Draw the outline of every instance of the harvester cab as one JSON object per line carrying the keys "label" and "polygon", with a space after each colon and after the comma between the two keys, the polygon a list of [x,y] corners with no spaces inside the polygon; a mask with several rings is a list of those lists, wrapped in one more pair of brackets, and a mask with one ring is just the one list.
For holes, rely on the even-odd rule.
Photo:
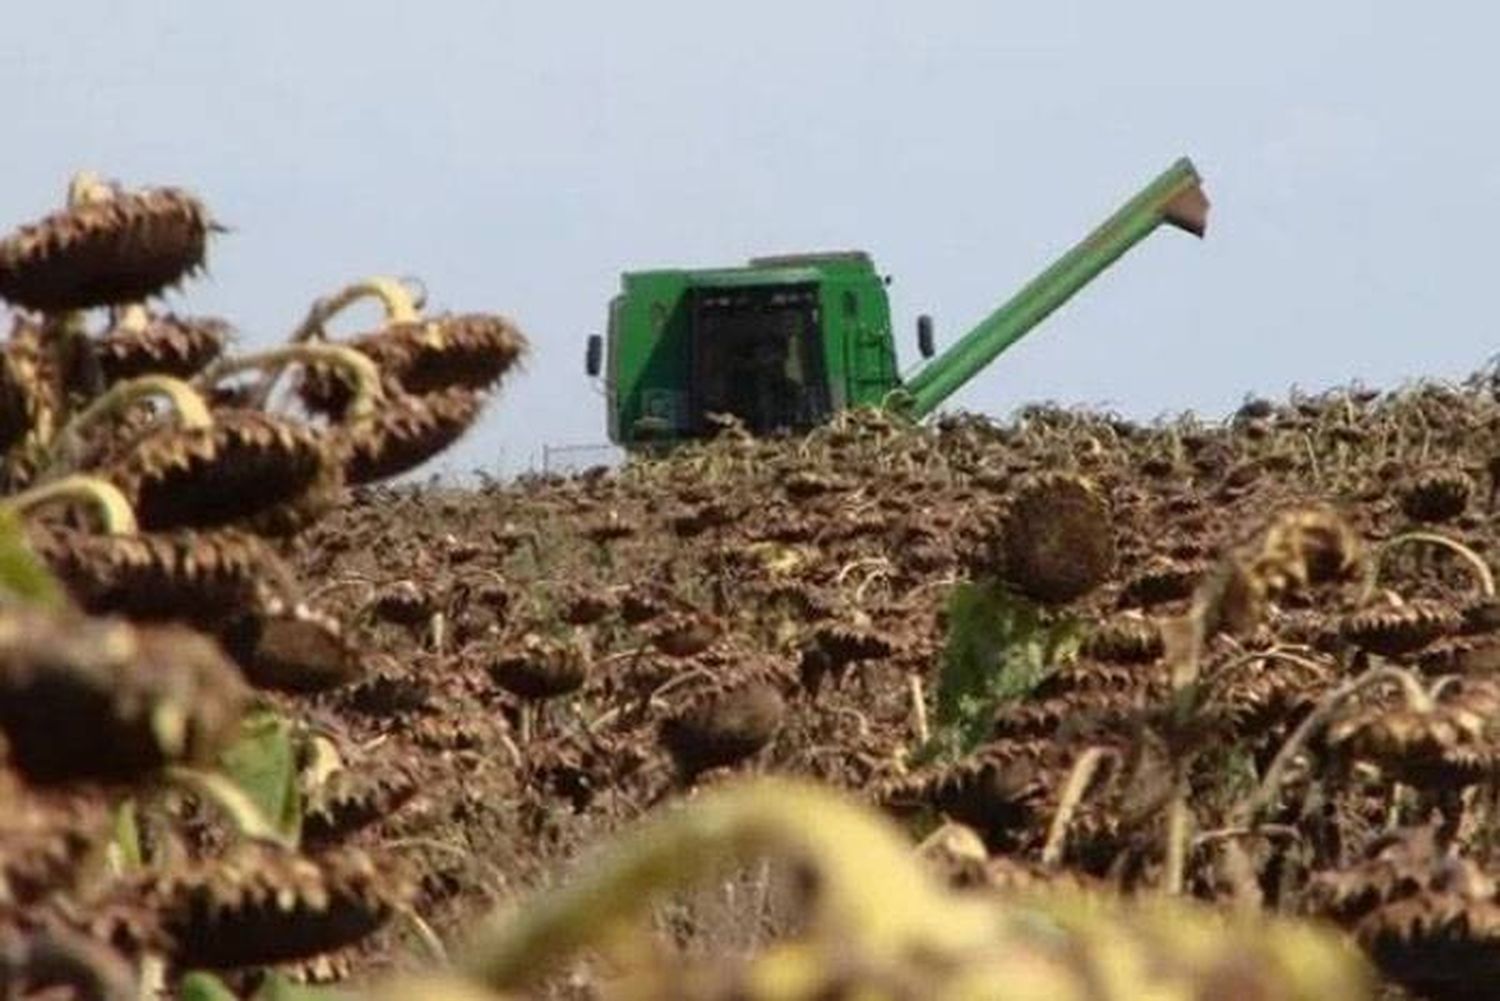
{"label": "harvester cab", "polygon": [[[662,269],[624,273],[620,292],[611,301],[606,338],[590,337],[585,368],[590,376],[604,376],[611,442],[632,450],[709,436],[717,428],[719,415],[733,415],[753,434],[799,433],[828,421],[838,410],[867,405],[895,408],[914,418],[924,417],[1119,257],[1164,223],[1203,237],[1209,204],[1194,166],[1184,157],[1154,180],[1091,233],[908,381],[899,376],[885,279],[862,250],[755,258],[743,267],[708,269]],[[924,315],[917,322],[919,351],[926,359],[934,353],[931,320]]]}

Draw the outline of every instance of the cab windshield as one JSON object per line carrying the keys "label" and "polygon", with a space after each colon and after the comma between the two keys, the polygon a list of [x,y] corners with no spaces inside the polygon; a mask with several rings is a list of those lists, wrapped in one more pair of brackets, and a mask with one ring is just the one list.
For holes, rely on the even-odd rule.
{"label": "cab windshield", "polygon": [[710,413],[733,414],[757,435],[808,429],[828,418],[829,405],[818,342],[819,319],[817,289],[810,285],[696,290],[692,305],[692,334],[695,398],[692,409],[700,430],[706,430]]}

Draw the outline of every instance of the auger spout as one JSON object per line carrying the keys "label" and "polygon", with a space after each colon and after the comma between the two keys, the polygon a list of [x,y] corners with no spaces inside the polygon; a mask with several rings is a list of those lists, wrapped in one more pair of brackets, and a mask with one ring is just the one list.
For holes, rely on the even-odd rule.
{"label": "auger spout", "polygon": [[1191,161],[1183,156],[1098,227],[905,384],[897,396],[903,408],[915,418],[926,416],[1110,265],[1164,222],[1202,238],[1206,231],[1209,202],[1202,189],[1200,177]]}

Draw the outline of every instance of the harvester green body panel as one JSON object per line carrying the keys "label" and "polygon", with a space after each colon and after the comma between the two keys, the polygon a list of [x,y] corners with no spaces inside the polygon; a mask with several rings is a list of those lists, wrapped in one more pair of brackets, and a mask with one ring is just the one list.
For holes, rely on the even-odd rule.
{"label": "harvester green body panel", "polygon": [[918,418],[931,412],[994,359],[1163,222],[1203,236],[1208,206],[1193,164],[1184,158],[1160,175],[1096,229],[904,385],[899,375],[885,282],[868,255],[859,251],[806,254],[754,259],[747,266],[721,269],[659,269],[624,273],[620,293],[611,301],[604,368],[611,441],[629,447],[703,437],[713,431],[715,414],[733,414],[757,434],[807,431],[846,407],[888,405]]}
{"label": "harvester green body panel", "polygon": [[[733,413],[761,429],[805,430],[825,421],[837,409],[880,402],[898,380],[885,284],[865,254],[851,252],[762,259],[740,268],[701,270],[662,269],[627,273],[610,308],[607,371],[611,440],[622,445],[702,436],[711,430],[711,414]],[[782,357],[761,360],[754,353],[762,334],[775,332]],[[768,385],[766,374],[778,375],[779,386]]]}

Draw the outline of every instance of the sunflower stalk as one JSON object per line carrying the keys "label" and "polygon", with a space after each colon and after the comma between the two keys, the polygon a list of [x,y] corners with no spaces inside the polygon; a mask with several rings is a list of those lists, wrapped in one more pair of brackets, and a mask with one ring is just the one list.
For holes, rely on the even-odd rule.
{"label": "sunflower stalk", "polygon": [[1062,860],[1068,827],[1100,765],[1110,754],[1105,748],[1091,747],[1083,752],[1070,770],[1049,828],[1041,859],[1044,865],[1055,866]]}
{"label": "sunflower stalk", "polygon": [[[316,300],[302,321],[287,340],[289,345],[302,345],[314,341],[326,340],[326,326],[335,316],[356,303],[373,298],[381,303],[387,325],[419,321],[423,297],[416,296],[398,279],[386,276],[375,276],[348,285],[334,293]],[[249,396],[251,407],[265,409],[279,374],[279,370],[266,375]]]}
{"label": "sunflower stalk", "polygon": [[83,502],[93,510],[103,532],[112,535],[134,535],[139,527],[129,501],[121,491],[111,483],[98,477],[77,474],[50,481],[28,489],[1,502],[0,508],[23,518],[27,515],[50,504],[62,502]]}
{"label": "sunflower stalk", "polygon": [[315,302],[302,322],[289,339],[292,344],[326,338],[326,325],[338,314],[356,303],[372,298],[378,299],[383,307],[386,324],[405,323],[418,320],[421,303],[398,279],[382,276],[376,276],[353,283]]}
{"label": "sunflower stalk", "polygon": [[1398,547],[1418,543],[1446,549],[1458,556],[1472,571],[1475,577],[1481,596],[1487,599],[1495,597],[1496,589],[1493,574],[1486,561],[1470,547],[1454,539],[1436,532],[1412,531],[1395,536],[1384,543],[1377,552],[1374,559],[1374,572],[1369,574],[1361,599],[1361,603],[1368,601],[1378,589],[1378,572],[1386,557]]}
{"label": "sunflower stalk", "polygon": [[354,396],[348,412],[356,422],[372,417],[383,397],[379,367],[369,357],[354,349],[345,346],[325,343],[300,343],[242,356],[224,359],[212,365],[195,379],[195,384],[208,389],[228,378],[247,371],[261,371],[266,377],[256,391],[257,396],[269,393],[287,367],[292,364],[310,365],[319,363],[338,368],[349,375],[355,382]]}
{"label": "sunflower stalk", "polygon": [[151,397],[158,397],[168,400],[183,429],[194,430],[212,427],[213,417],[203,397],[188,383],[171,376],[152,374],[121,382],[93,400],[86,408],[72,417],[45,449],[42,480],[71,470],[82,446],[83,436],[88,429],[133,404]]}

